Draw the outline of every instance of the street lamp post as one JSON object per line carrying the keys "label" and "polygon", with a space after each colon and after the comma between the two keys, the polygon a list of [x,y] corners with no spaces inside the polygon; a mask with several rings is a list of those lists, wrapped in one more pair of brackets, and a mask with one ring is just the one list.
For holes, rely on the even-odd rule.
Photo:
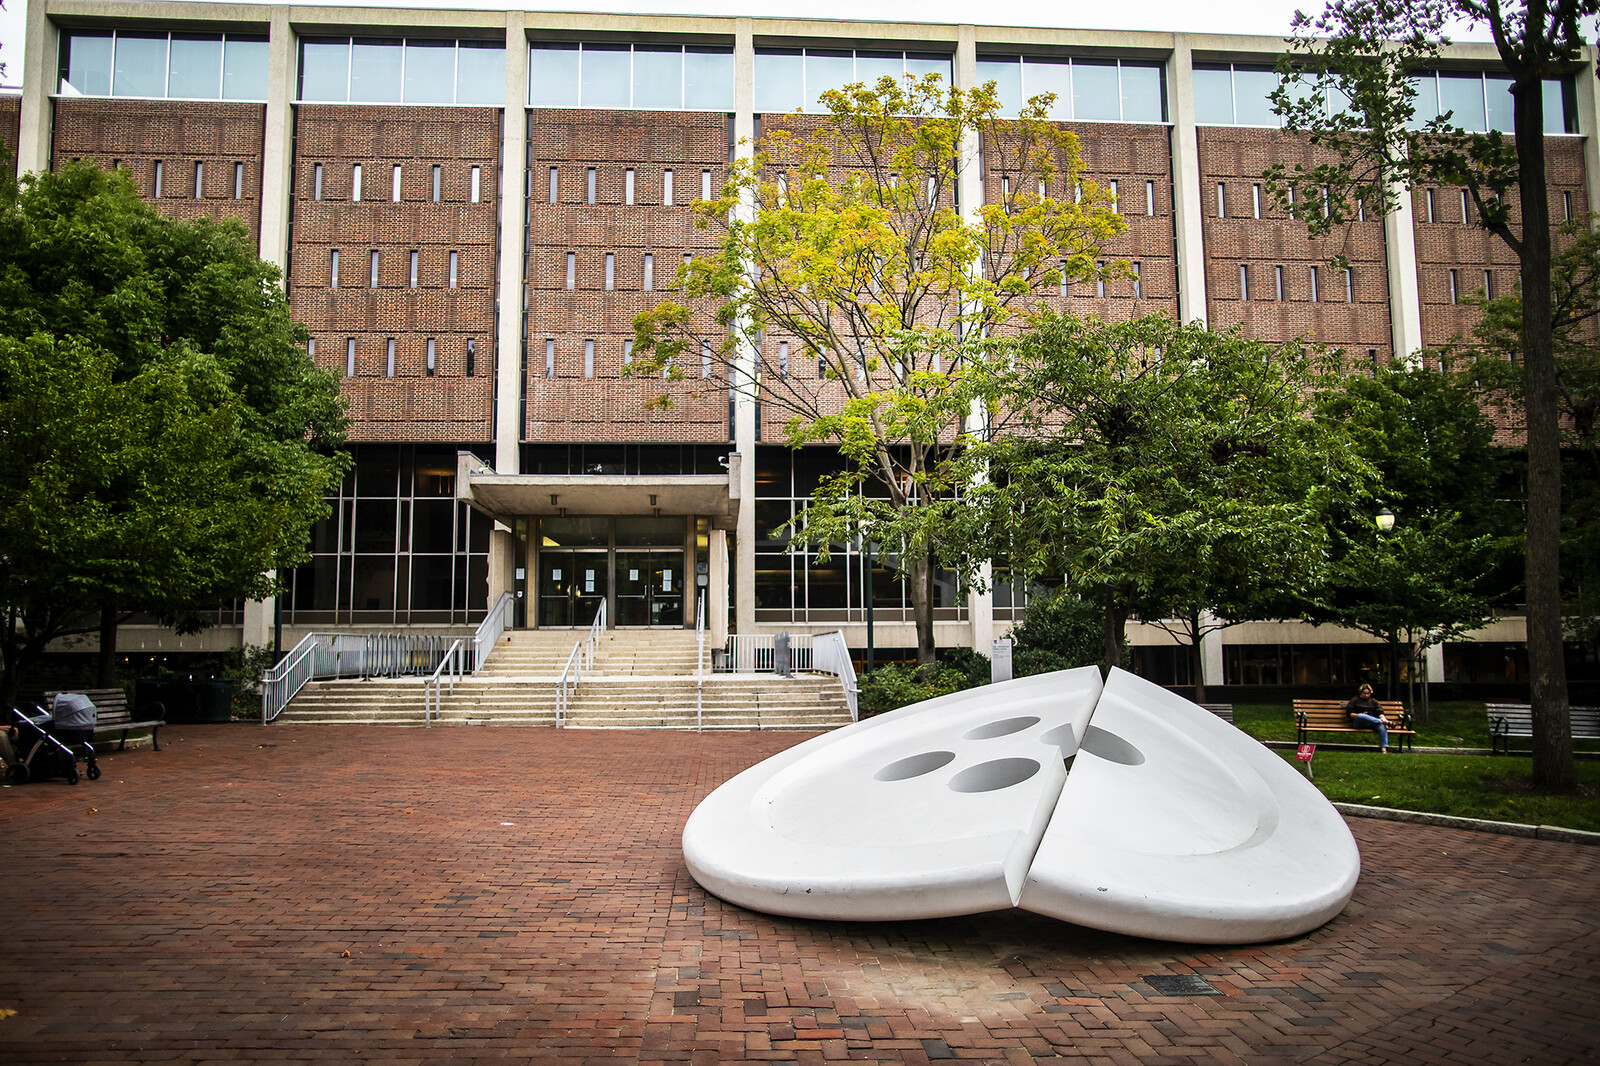
{"label": "street lamp post", "polygon": [[[1395,696],[1395,683],[1398,670],[1398,650],[1396,637],[1391,635],[1389,642],[1389,662],[1387,691],[1388,699],[1393,700]],[[1388,536],[1395,524],[1395,515],[1385,506],[1375,516],[1374,521],[1387,550]],[[1391,607],[1395,598],[1392,583],[1386,582],[1386,598]]]}

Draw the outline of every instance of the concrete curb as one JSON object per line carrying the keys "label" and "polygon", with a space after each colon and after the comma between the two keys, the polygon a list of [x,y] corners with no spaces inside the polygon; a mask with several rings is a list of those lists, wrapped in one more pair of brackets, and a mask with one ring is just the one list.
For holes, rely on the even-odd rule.
{"label": "concrete curb", "polygon": [[1551,826],[1536,826],[1492,821],[1336,802],[1333,806],[1344,815],[1428,825],[1600,847],[1600,833],[1583,831]]}

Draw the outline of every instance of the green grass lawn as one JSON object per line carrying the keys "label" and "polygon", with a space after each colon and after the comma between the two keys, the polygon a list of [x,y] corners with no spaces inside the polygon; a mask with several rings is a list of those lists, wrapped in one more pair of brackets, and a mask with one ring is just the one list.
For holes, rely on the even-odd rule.
{"label": "green grass lawn", "polygon": [[[1577,764],[1579,792],[1569,795],[1540,795],[1531,789],[1531,759],[1525,755],[1491,756],[1470,753],[1471,749],[1489,749],[1491,741],[1486,713],[1482,702],[1454,701],[1433,703],[1427,722],[1415,721],[1419,747],[1469,749],[1463,755],[1380,753],[1374,747],[1364,751],[1332,751],[1320,746],[1314,760],[1314,782],[1331,801],[1525,824],[1548,825],[1600,832],[1600,760],[1580,759]],[[1290,704],[1234,704],[1234,721],[1241,730],[1263,741],[1294,741],[1296,737]],[[1319,734],[1310,739],[1323,743],[1353,743],[1362,739],[1345,734]],[[1600,748],[1593,742],[1578,742],[1577,750],[1593,752]],[[1513,742],[1526,752],[1528,740]],[[1293,751],[1284,751],[1284,758],[1292,761]]]}

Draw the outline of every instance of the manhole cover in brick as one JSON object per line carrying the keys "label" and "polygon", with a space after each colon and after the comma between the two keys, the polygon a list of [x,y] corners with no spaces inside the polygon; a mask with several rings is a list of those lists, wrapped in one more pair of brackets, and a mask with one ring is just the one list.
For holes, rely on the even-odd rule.
{"label": "manhole cover in brick", "polygon": [[1221,995],[1220,991],[1199,975],[1144,975],[1141,980],[1161,995],[1182,996]]}

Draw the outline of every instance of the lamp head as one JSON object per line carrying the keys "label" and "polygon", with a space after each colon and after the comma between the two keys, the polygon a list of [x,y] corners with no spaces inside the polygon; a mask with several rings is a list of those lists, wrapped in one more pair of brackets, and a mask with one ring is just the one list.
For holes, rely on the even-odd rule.
{"label": "lamp head", "polygon": [[1379,531],[1383,533],[1388,533],[1393,529],[1395,522],[1395,515],[1388,508],[1384,508],[1379,511],[1375,517],[1375,523]]}

